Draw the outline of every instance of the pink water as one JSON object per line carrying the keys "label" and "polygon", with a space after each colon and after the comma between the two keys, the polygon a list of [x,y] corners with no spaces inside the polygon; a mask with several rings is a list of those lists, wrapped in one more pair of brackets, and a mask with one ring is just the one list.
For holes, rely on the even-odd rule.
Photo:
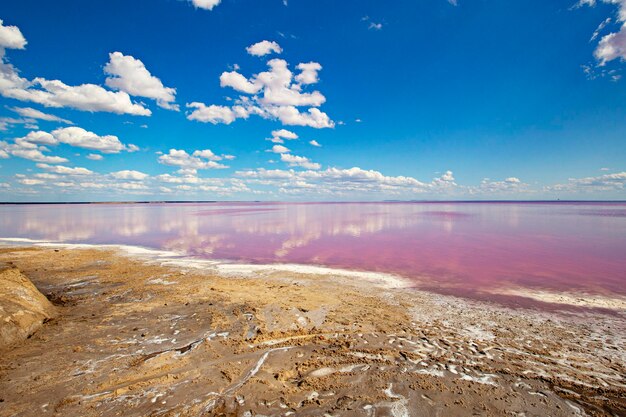
{"label": "pink water", "polygon": [[395,273],[412,279],[418,288],[477,297],[498,288],[510,287],[626,296],[626,203],[350,203],[334,204],[232,203],[181,204],[36,205],[0,206],[0,237],[16,237],[76,243],[124,244],[179,251],[193,257],[210,258],[256,263],[302,263],[369,271]]}

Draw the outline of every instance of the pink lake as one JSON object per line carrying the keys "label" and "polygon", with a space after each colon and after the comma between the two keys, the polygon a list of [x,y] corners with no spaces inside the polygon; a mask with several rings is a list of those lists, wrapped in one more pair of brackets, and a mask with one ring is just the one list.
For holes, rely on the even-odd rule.
{"label": "pink lake", "polygon": [[394,273],[411,279],[417,288],[480,299],[525,304],[514,297],[493,295],[509,288],[626,297],[626,203],[424,203],[411,203],[203,203],[155,204],[0,205],[0,237],[32,239],[71,243],[122,244],[177,251],[191,257],[216,259],[259,264],[286,263],[310,264],[358,270]]}

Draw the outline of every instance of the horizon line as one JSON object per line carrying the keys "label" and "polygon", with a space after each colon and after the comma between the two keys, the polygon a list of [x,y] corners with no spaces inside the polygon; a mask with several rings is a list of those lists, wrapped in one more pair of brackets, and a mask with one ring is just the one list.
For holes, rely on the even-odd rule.
{"label": "horizon line", "polygon": [[478,204],[483,203],[626,203],[626,200],[582,200],[578,199],[566,200],[557,199],[553,200],[541,199],[535,200],[375,200],[361,201],[357,200],[339,201],[295,201],[273,200],[143,200],[135,201],[131,200],[121,201],[66,201],[18,202],[14,201],[0,202],[0,205],[69,205],[73,204],[77,205],[102,204],[158,204],[213,203],[262,203],[295,204],[363,204],[390,203],[474,203]]}

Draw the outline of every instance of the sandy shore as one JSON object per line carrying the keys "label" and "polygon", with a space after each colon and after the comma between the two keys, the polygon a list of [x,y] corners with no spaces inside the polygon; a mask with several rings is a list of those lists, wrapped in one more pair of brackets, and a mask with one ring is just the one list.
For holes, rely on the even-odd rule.
{"label": "sandy shore", "polygon": [[191,416],[208,415],[399,416],[522,415],[527,416],[626,415],[626,314],[619,304],[601,304],[612,308],[609,313],[583,308],[560,313],[511,308],[410,290],[374,274],[367,280],[326,270],[296,268],[283,270],[220,268],[177,261],[143,260],[121,255],[112,249],[5,247],[0,248],[0,268],[18,268],[56,305],[57,317],[42,326],[30,339],[0,351],[0,416],[78,415],[83,416]]}

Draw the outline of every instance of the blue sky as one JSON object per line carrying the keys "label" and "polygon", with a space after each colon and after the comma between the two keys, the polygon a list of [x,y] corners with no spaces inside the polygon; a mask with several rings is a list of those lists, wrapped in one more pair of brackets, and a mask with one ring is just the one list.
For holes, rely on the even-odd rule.
{"label": "blue sky", "polygon": [[622,79],[626,54],[626,0],[501,2],[496,0],[362,1],[246,0],[6,1],[0,7],[0,190],[3,201],[150,200],[373,200],[396,199],[626,199],[626,79]]}

